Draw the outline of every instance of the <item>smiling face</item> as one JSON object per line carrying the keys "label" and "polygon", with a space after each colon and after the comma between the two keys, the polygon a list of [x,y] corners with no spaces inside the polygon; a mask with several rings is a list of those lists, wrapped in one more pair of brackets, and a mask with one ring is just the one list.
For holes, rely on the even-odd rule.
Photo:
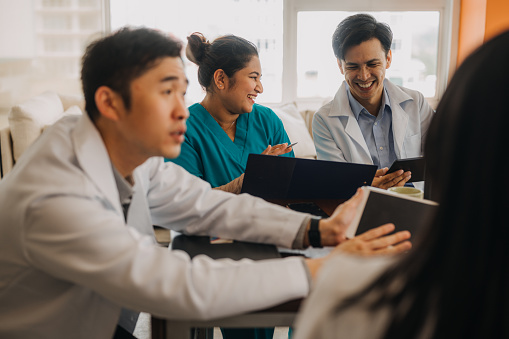
{"label": "smiling face", "polygon": [[374,38],[357,45],[349,48],[345,54],[344,60],[338,60],[338,64],[343,75],[350,88],[351,94],[364,106],[380,106],[382,98],[383,85],[386,69],[390,67],[392,56],[391,50],[386,55],[379,40]]}
{"label": "smiling face", "polygon": [[221,100],[224,106],[230,113],[237,114],[247,113],[251,112],[258,94],[263,93],[263,87],[261,83],[261,67],[259,59],[257,56],[253,56],[243,69],[239,70],[230,78],[225,78],[225,92],[222,96]]}
{"label": "smiling face", "polygon": [[124,109],[119,115],[117,123],[117,133],[120,140],[125,146],[133,157],[144,158],[155,156],[161,156],[169,158],[176,158],[180,153],[181,145],[184,140],[184,134],[186,130],[185,122],[189,115],[184,99],[188,81],[185,75],[181,59],[177,57],[165,57],[155,62],[154,66],[141,76],[132,81],[130,86],[131,94],[131,106],[129,110]]}

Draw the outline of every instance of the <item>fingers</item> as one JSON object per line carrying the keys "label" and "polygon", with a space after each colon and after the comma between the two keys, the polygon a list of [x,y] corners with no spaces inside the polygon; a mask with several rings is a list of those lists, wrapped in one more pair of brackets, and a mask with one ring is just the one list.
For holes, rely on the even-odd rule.
{"label": "fingers", "polygon": [[365,241],[369,241],[380,237],[390,233],[390,232],[394,231],[395,227],[394,224],[386,224],[369,230],[357,236],[359,238]]}
{"label": "fingers", "polygon": [[292,148],[287,146],[289,145],[286,143],[282,143],[284,144],[279,144],[272,146],[269,145],[267,148],[262,154],[271,155],[275,155],[275,156],[288,153],[292,151]]}
{"label": "fingers", "polygon": [[388,169],[386,166],[385,168],[379,169],[376,171],[375,175],[376,177],[380,177],[383,176],[387,173]]}
{"label": "fingers", "polygon": [[377,254],[385,255],[389,255],[401,253],[408,251],[412,248],[412,245],[410,241],[405,241],[393,246],[389,246],[383,249],[381,249],[377,250]]}
{"label": "fingers", "polygon": [[[393,186],[403,186],[409,181],[411,177],[411,173],[409,172],[405,172],[405,174],[401,180]],[[398,179],[400,178],[399,176]]]}
{"label": "fingers", "polygon": [[344,203],[343,204],[351,205],[352,207],[357,208],[357,207],[362,200],[362,199],[364,192],[361,188],[358,188],[355,194],[348,200]]}
{"label": "fingers", "polygon": [[402,170],[398,170],[398,171],[390,173],[380,177],[375,177],[372,184],[375,187],[386,189],[390,187],[397,186],[403,186],[411,177],[411,172],[405,172]]}
{"label": "fingers", "polygon": [[410,232],[406,231],[402,231],[393,234],[375,239],[370,242],[370,245],[373,250],[384,250],[395,245],[400,243],[410,238]]}
{"label": "fingers", "polygon": [[267,155],[268,155],[272,147],[271,145],[267,145],[269,146],[260,154]]}
{"label": "fingers", "polygon": [[411,235],[409,231],[403,231],[388,235],[386,235],[394,230],[394,224],[387,224],[368,231],[354,238],[340,244],[337,248],[340,251],[347,252],[359,255],[368,255],[395,254],[407,251],[411,248],[412,244],[408,240]]}

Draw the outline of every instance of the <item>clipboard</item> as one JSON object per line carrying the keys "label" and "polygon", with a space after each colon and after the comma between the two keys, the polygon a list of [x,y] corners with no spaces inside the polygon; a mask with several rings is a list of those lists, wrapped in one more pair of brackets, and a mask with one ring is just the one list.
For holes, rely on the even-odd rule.
{"label": "clipboard", "polygon": [[209,236],[197,236],[179,235],[172,240],[171,245],[172,250],[183,250],[192,258],[198,255],[203,254],[215,259],[230,258],[228,259],[239,260],[246,258],[254,260],[263,260],[267,259],[282,258],[276,246],[269,244],[254,243],[238,241],[234,241],[230,243],[224,243],[212,244]]}
{"label": "clipboard", "polygon": [[376,165],[369,165],[329,161],[254,154],[249,154],[241,193],[246,193],[266,199],[348,199],[356,192],[357,188],[371,184],[377,169]]}

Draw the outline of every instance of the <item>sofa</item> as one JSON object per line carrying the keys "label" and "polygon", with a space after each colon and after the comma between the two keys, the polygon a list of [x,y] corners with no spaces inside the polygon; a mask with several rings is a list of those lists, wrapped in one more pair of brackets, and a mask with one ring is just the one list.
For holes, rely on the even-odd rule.
{"label": "sofa", "polygon": [[[23,153],[38,137],[47,127],[66,115],[82,114],[84,110],[84,99],[80,96],[61,95],[54,92],[48,91],[12,107],[8,114],[8,126],[0,129],[0,178],[6,175],[12,168]],[[316,155],[311,132],[311,122],[313,111],[305,111],[299,112],[295,103],[290,103],[281,105],[269,105],[282,121],[291,141],[299,143],[294,147],[294,152],[297,157],[315,159]]]}

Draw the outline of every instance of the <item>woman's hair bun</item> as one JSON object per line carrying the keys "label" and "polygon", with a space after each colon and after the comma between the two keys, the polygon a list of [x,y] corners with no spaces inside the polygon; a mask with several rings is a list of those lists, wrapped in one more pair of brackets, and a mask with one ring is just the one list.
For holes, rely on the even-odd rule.
{"label": "woman's hair bun", "polygon": [[191,35],[187,37],[188,43],[186,49],[186,57],[195,64],[200,65],[206,56],[207,52],[211,45],[209,41],[204,37],[202,33],[196,32],[191,34]]}

